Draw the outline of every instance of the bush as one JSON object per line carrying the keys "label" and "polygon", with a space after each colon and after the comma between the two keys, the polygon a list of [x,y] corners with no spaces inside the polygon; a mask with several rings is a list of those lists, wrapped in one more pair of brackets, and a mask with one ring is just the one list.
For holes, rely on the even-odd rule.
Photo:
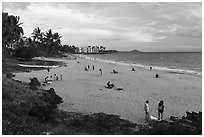
{"label": "bush", "polygon": [[34,116],[38,118],[43,121],[49,120],[50,118],[50,114],[51,116],[52,112],[54,112],[57,107],[57,105],[63,102],[61,97],[56,94],[53,88],[48,89],[50,90],[42,90],[42,95],[37,99],[33,100],[32,104],[35,104],[31,106],[33,107],[29,110],[29,115]]}
{"label": "bush", "polygon": [[30,83],[29,83],[31,91],[32,90],[37,90],[40,85],[41,85],[37,78],[35,76],[34,78],[32,78]]}
{"label": "bush", "polygon": [[2,114],[2,134],[5,135],[29,135],[40,134],[48,129],[47,125],[39,122],[35,117],[29,117],[27,114],[27,109],[22,107],[20,104],[5,102],[7,103],[3,103]]}
{"label": "bush", "polygon": [[7,92],[4,92],[3,90],[2,94],[2,98],[3,100],[7,100],[11,101],[13,99],[11,95]]}
{"label": "bush", "polygon": [[37,50],[35,48],[30,46],[31,47],[22,47],[17,49],[15,53],[15,56],[21,58],[25,58],[26,60],[30,60],[34,57],[38,56]]}
{"label": "bush", "polygon": [[48,55],[47,51],[45,50],[37,50],[37,54],[38,56],[42,56],[47,57]]}
{"label": "bush", "polygon": [[15,76],[13,73],[9,72],[7,72],[6,75],[6,77],[11,79],[11,78]]}

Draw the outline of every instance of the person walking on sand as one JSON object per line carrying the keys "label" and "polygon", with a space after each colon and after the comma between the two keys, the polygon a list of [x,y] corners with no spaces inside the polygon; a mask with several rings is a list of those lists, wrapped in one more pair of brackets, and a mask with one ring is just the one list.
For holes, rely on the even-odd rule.
{"label": "person walking on sand", "polygon": [[149,101],[147,99],[144,106],[145,114],[145,120],[148,121],[150,117],[149,112],[150,108],[149,107]]}
{"label": "person walking on sand", "polygon": [[50,72],[50,69],[48,65],[47,71]]}
{"label": "person walking on sand", "polygon": [[158,105],[158,120],[162,120],[163,119],[164,105],[163,101],[160,101]]}
{"label": "person walking on sand", "polygon": [[61,77],[61,82],[62,80],[62,74],[60,75]]}
{"label": "person walking on sand", "polygon": [[99,69],[101,76],[102,74],[102,69]]}

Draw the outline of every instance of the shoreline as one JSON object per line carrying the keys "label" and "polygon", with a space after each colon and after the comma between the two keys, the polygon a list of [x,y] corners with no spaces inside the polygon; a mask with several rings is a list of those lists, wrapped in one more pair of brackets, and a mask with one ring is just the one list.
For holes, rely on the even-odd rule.
{"label": "shoreline", "polygon": [[[143,102],[144,104],[145,99],[149,99],[152,103],[152,115],[157,116],[156,110],[156,106],[159,100],[163,99],[168,102],[166,105],[167,108],[171,108],[171,110],[166,109],[165,119],[168,119],[170,115],[181,116],[185,115],[185,111],[197,111],[201,110],[201,106],[193,107],[188,100],[189,100],[187,96],[183,98],[183,94],[191,94],[190,91],[191,90],[198,92],[197,99],[202,105],[202,99],[198,99],[201,98],[202,91],[199,85],[201,85],[199,81],[200,77],[195,77],[191,75],[180,75],[161,72],[161,78],[156,80],[153,75],[158,71],[149,71],[140,69],[136,69],[135,73],[128,70],[126,66],[121,66],[116,64],[102,63],[97,62],[93,60],[87,60],[80,58],[76,60],[65,60],[68,65],[67,67],[62,67],[53,69],[53,74],[59,72],[63,73],[63,82],[54,82],[44,88],[48,88],[52,87],[56,89],[56,93],[63,97],[64,103],[58,106],[59,108],[69,112],[70,111],[77,112],[92,113],[103,112],[109,114],[113,114],[120,115],[121,118],[129,120],[133,122],[140,123],[144,121]],[[105,88],[107,81],[110,81],[119,87],[123,87],[124,91],[116,91]],[[39,76],[39,81],[43,81],[43,78],[45,71],[35,72],[29,76]],[[91,71],[85,72],[84,69],[88,65],[95,65],[95,71]],[[100,78],[98,70],[101,66],[105,74]],[[113,68],[119,70],[119,74],[110,74]],[[193,79],[197,79],[198,84],[194,86],[191,85]],[[175,91],[180,90],[179,94],[172,91],[173,88]],[[143,82],[146,81],[148,85],[146,87]],[[187,88],[187,92],[185,93],[183,88]],[[175,84],[176,88],[170,84]],[[173,78],[178,79],[174,82]],[[135,80],[133,75],[137,76]],[[181,100],[181,104],[177,101]],[[78,65],[77,61],[81,62]],[[163,89],[164,90],[166,92],[162,93]],[[185,87],[178,87],[183,85]],[[117,104],[117,102],[121,103],[123,104]],[[175,107],[179,104],[178,108]],[[149,80],[145,79],[149,77]],[[197,82],[193,82],[194,85]],[[187,84],[185,82],[186,80]]]}
{"label": "shoreline", "polygon": [[103,59],[92,57],[91,57],[88,55],[78,55],[79,58],[82,58],[90,60],[94,60],[99,62],[103,62],[115,64],[127,66],[132,67],[136,67],[140,69],[150,70],[149,69],[151,66],[152,68],[153,69],[157,71],[172,73],[184,74],[188,75],[192,75],[200,77],[202,77],[202,70],[201,72],[192,70],[177,68],[170,68],[162,66],[147,65],[136,63],[127,62],[123,61],[116,61],[107,59]]}

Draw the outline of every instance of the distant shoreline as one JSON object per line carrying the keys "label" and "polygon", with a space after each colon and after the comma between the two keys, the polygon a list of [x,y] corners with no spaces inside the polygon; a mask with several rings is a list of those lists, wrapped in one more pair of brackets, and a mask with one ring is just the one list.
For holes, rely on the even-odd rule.
{"label": "distant shoreline", "polygon": [[90,57],[89,54],[81,54],[80,58],[81,57],[86,59],[95,60],[101,62],[111,63],[114,64],[123,65],[127,66],[140,68],[142,69],[149,70],[150,66],[155,70],[160,71],[171,73],[184,74],[197,76],[202,77],[202,70],[201,72],[190,70],[175,68],[171,68],[159,66],[152,65],[148,65],[137,63],[133,63],[122,61],[118,61],[107,59],[102,59],[95,57]]}

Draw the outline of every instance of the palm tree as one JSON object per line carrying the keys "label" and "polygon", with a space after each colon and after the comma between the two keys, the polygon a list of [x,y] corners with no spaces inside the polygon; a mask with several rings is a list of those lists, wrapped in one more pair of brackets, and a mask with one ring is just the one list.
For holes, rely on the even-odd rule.
{"label": "palm tree", "polygon": [[47,51],[49,54],[52,49],[52,47],[51,47],[53,43],[53,34],[51,29],[49,29],[46,33],[45,31],[44,38],[44,43]]}
{"label": "palm tree", "polygon": [[23,23],[19,23],[20,17],[18,16],[8,15],[8,13],[2,13],[2,45],[4,49],[13,48],[14,48],[13,45],[15,42],[15,45],[18,45],[19,40],[23,35],[24,33],[22,27],[19,26]]}
{"label": "palm tree", "polygon": [[37,42],[42,42],[43,34],[44,33],[40,31],[42,30],[38,27],[36,28],[35,28],[32,34],[32,38],[33,36],[34,40],[33,39],[34,43],[37,39]]}
{"label": "palm tree", "polygon": [[53,47],[51,53],[50,51],[50,55],[54,50],[59,50],[60,48],[61,45],[62,47],[61,42],[60,38],[63,36],[61,36],[57,33],[54,33],[53,36]]}
{"label": "palm tree", "polygon": [[61,36],[57,33],[54,33],[54,35],[51,29],[49,29],[45,34],[45,43],[47,47],[49,55],[50,54],[55,50],[60,48],[58,47],[61,46],[61,39],[60,41]]}
{"label": "palm tree", "polygon": [[46,32],[45,33],[44,37],[45,35],[45,43],[49,45],[53,43],[53,34],[51,29],[50,29]]}
{"label": "palm tree", "polygon": [[33,43],[35,44],[33,44],[35,48],[37,48],[41,50],[44,50],[45,49],[44,38],[43,39],[44,33],[40,31],[42,30],[38,27],[36,28],[35,28],[32,34],[33,39]]}

